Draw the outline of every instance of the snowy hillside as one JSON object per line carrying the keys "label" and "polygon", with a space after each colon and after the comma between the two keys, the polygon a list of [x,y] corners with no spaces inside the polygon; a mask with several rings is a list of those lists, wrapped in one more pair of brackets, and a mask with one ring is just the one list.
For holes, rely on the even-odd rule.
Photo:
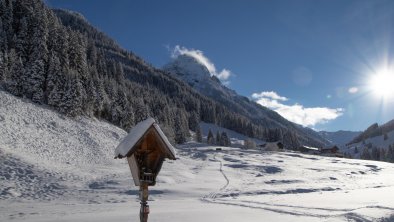
{"label": "snowy hillside", "polygon": [[342,149],[344,150],[343,151],[349,153],[355,157],[359,159],[360,155],[365,147],[374,148],[381,148],[385,150],[387,150],[390,146],[394,146],[394,131],[390,131],[392,132],[387,133],[387,138],[386,140],[384,135],[372,137],[364,140],[364,142],[360,142],[351,144]]}
{"label": "snowy hillside", "polygon": [[[176,149],[178,159],[174,161],[166,161],[157,180],[157,186],[151,188],[149,221],[182,221],[199,222],[224,221],[229,222],[250,221],[379,221],[383,218],[393,218],[394,206],[391,195],[394,191],[394,165],[381,162],[341,159],[306,155],[288,152],[274,153],[223,147],[220,152],[215,148],[191,142]],[[27,221],[32,222],[55,221],[138,221],[139,202],[137,198],[137,187],[134,187],[128,167],[124,160],[113,160],[114,149],[127,132],[105,122],[84,118],[70,119],[48,109],[22,100],[0,91],[0,221]]]}
{"label": "snowy hillside", "polygon": [[384,124],[380,125],[379,125],[376,123],[375,123],[370,126],[359,135],[352,140],[347,144],[353,144],[361,142],[366,139],[380,136],[384,136],[386,134],[392,132],[390,131],[394,131],[394,120],[391,120]]}

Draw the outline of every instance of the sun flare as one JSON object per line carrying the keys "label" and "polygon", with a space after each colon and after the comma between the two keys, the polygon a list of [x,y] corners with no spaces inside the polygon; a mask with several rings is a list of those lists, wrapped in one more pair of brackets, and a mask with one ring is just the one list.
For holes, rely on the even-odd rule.
{"label": "sun flare", "polygon": [[394,70],[383,70],[373,75],[370,80],[370,85],[371,91],[373,91],[377,96],[386,98],[389,97],[394,97]]}

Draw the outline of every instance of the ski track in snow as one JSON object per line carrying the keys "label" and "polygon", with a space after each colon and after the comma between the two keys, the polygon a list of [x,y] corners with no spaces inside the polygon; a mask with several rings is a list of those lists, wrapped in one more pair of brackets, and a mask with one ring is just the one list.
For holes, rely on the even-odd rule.
{"label": "ski track in snow", "polygon": [[[151,207],[150,221],[254,221],[264,220],[273,221],[394,221],[394,204],[392,200],[392,194],[394,190],[394,164],[380,162],[342,159],[307,155],[291,152],[275,153],[224,147],[208,146],[191,142],[177,148],[177,161],[165,161],[156,185],[150,189],[149,203]],[[138,196],[138,188],[134,187],[126,161],[112,159],[115,148],[126,134],[123,130],[101,121],[85,118],[70,119],[45,108],[22,100],[0,91],[0,221],[128,221],[138,218],[139,205]]]}
{"label": "ski track in snow", "polygon": [[[213,157],[213,161],[218,162],[219,162],[220,165],[219,170],[220,172],[223,176],[226,182],[226,184],[218,190],[220,191],[218,192],[225,190],[229,184],[230,182],[228,178],[224,172],[222,168],[223,168],[223,164],[222,161],[216,159],[216,153]],[[218,193],[214,191],[203,197],[202,200],[209,202],[214,202]]]}

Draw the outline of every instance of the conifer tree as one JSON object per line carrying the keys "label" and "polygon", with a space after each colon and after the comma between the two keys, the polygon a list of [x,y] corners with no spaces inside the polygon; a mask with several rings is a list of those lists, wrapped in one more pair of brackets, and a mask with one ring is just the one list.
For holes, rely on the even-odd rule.
{"label": "conifer tree", "polygon": [[134,114],[135,122],[136,124],[144,120],[148,117],[148,110],[145,104],[142,99],[135,99],[132,104],[132,105],[134,108]]}
{"label": "conifer tree", "polygon": [[66,89],[65,94],[62,99],[60,106],[60,111],[65,114],[72,117],[82,114],[82,87],[83,87],[80,80],[79,81],[78,74],[74,71],[72,70],[66,81],[66,85],[65,87]]}
{"label": "conifer tree", "polygon": [[179,144],[185,143],[188,136],[189,135],[188,130],[188,125],[186,117],[184,113],[180,108],[177,112],[177,114],[175,117],[175,127],[174,125],[175,133],[175,142]]}
{"label": "conifer tree", "polygon": [[202,138],[201,127],[198,126],[196,130],[196,141],[200,143],[202,142]]}
{"label": "conifer tree", "polygon": [[217,145],[221,145],[221,140],[220,133],[218,130],[216,133],[216,137],[215,144]]}
{"label": "conifer tree", "polygon": [[228,137],[226,132],[222,132],[220,136],[220,145],[223,146],[231,146],[230,138]]}
{"label": "conifer tree", "polygon": [[371,155],[369,151],[368,147],[364,147],[364,148],[360,156],[361,159],[370,160],[371,160]]}
{"label": "conifer tree", "polygon": [[209,131],[207,137],[207,143],[211,145],[215,144],[214,141],[214,137],[211,130],[209,128]]}
{"label": "conifer tree", "polygon": [[6,75],[6,61],[5,57],[1,51],[0,52],[0,87],[2,86],[5,81]]}
{"label": "conifer tree", "polygon": [[25,72],[23,68],[22,59],[18,56],[17,55],[14,50],[11,50],[9,54],[8,61],[8,63],[9,77],[6,76],[6,80],[5,85],[7,90],[11,93],[17,96],[22,96],[23,94],[23,81],[27,81],[24,74]]}
{"label": "conifer tree", "polygon": [[190,114],[189,119],[189,129],[193,131],[196,131],[199,126],[199,116],[196,112],[192,111]]}

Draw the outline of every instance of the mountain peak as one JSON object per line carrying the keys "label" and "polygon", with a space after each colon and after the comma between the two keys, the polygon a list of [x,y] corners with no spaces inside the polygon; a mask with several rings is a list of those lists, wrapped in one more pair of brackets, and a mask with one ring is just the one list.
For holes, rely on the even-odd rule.
{"label": "mountain peak", "polygon": [[190,84],[193,84],[202,81],[206,81],[210,79],[212,75],[206,66],[192,56],[183,54],[178,56],[169,63],[164,66],[163,69],[171,73],[175,74],[179,76],[183,79]]}

